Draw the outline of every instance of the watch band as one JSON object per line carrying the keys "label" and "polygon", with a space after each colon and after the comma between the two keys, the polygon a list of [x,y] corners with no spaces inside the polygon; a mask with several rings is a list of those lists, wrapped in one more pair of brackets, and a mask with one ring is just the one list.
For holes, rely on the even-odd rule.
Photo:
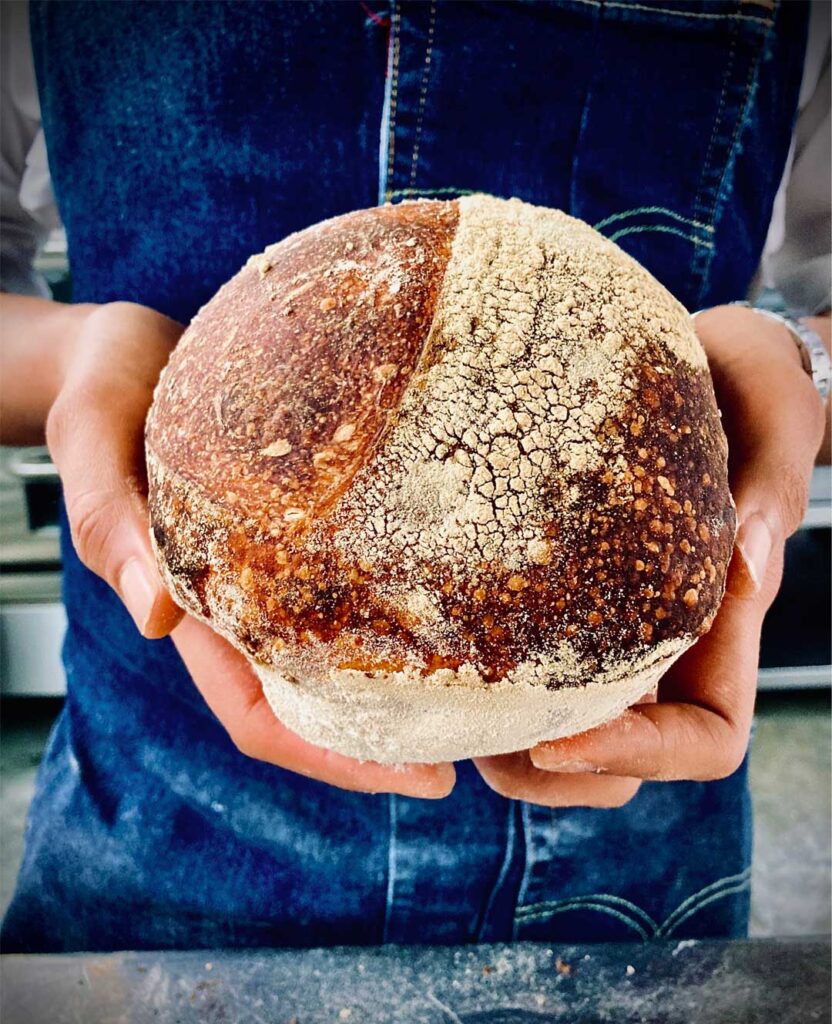
{"label": "watch band", "polygon": [[[747,308],[784,326],[793,337],[799,352],[804,369],[811,378],[823,400],[827,400],[832,389],[832,361],[819,335],[804,323],[795,318],[755,306],[746,301],[737,301],[729,304]],[[692,315],[693,319],[706,310],[700,310]]]}

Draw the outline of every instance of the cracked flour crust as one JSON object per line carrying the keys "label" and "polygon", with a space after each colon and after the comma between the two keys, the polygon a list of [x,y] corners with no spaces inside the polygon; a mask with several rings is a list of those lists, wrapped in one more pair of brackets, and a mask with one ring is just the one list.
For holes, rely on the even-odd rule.
{"label": "cracked flour crust", "polygon": [[190,327],[159,387],[147,431],[153,539],[165,579],[178,600],[249,655],[278,718],[306,739],[352,756],[389,762],[446,760],[512,751],[601,724],[652,690],[671,663],[708,629],[721,599],[736,521],[727,485],[727,452],[704,355],[686,311],[647,271],[587,225],[560,212],[480,195],[449,202],[421,201],[350,214],[293,236],[252,260]]}
{"label": "cracked flour crust", "polygon": [[[518,202],[475,196],[460,200],[460,219],[423,362],[422,378],[404,396],[397,423],[377,457],[360,471],[336,518],[345,522],[336,542],[343,551],[362,552],[369,559],[401,558],[409,569],[425,561],[446,566],[453,576],[470,576],[472,561],[499,561],[512,570],[547,561],[549,545],[543,528],[552,513],[545,492],[552,476],[562,479],[598,468],[610,452],[595,433],[605,419],[620,416],[643,358],[642,348],[624,340],[652,336],[680,359],[697,368],[705,365],[704,355],[682,308],[636,263],[622,259],[620,250],[580,220]],[[580,486],[569,495],[573,508],[580,503]],[[588,344],[591,326],[601,327]]]}

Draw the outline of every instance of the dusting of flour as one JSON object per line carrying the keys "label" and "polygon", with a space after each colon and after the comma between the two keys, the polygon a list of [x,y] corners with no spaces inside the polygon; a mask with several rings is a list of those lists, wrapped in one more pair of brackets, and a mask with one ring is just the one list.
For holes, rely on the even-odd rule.
{"label": "dusting of flour", "polygon": [[[630,394],[646,337],[662,341],[677,358],[700,367],[706,360],[683,308],[636,263],[590,227],[560,212],[481,195],[460,200],[460,219],[430,335],[395,424],[374,459],[358,473],[339,510],[336,543],[345,554],[410,566],[431,563],[462,579],[477,562],[501,563],[510,570],[547,562],[548,547],[544,533],[547,491],[553,480],[575,480],[599,467],[603,453],[595,431],[608,418],[617,418]],[[564,495],[578,509],[581,489],[572,483]]]}

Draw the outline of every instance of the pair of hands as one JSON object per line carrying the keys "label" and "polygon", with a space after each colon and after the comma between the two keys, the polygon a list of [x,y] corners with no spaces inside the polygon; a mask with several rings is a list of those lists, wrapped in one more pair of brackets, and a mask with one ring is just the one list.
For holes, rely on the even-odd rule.
{"label": "pair of hands", "polygon": [[[571,738],[541,744],[530,751],[476,760],[485,782],[502,795],[550,806],[619,807],[633,797],[643,779],[716,779],[734,772],[745,754],[753,711],[761,624],[781,582],[785,538],[797,528],[804,513],[812,468],[824,431],[824,408],[785,329],[747,309],[726,305],[697,317],[697,330],[708,357],[730,447],[731,484],[740,526],[725,598],[710,632],[679,660],[661,681],[656,698],[630,709],[613,722]],[[61,476],[74,542],[81,560],[119,593],[141,632],[150,639],[170,635],[202,696],[244,754],[346,789],[431,798],[446,796],[455,784],[452,764],[391,766],[360,762],[307,743],[275,719],[245,658],[208,627],[184,614],[173,602],[159,579],[149,540],[145,492],[143,429],[156,381],[183,329],[181,325],[139,305],[117,303],[79,311],[77,329],[62,359],[56,396],[47,419],[47,441]],[[828,332],[828,320],[815,325]]]}

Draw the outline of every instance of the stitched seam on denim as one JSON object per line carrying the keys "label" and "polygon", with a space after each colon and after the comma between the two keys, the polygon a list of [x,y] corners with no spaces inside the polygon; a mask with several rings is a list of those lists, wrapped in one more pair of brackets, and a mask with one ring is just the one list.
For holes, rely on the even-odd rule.
{"label": "stitched seam on denim", "polygon": [[383,942],[388,943],[390,931],[392,923],[392,912],[396,875],[396,829],[397,825],[396,804],[396,795],[391,793],[388,797],[389,819],[388,852],[388,870],[383,937]]}
{"label": "stitched seam on denim", "polygon": [[415,196],[438,195],[471,195],[490,194],[471,189],[448,187],[441,188],[425,189],[419,188],[405,188],[393,190],[390,196]]}
{"label": "stitched seam on denim", "polygon": [[507,801],[508,807],[505,844],[503,860],[497,878],[487,901],[483,915],[477,932],[476,941],[483,942],[483,934],[498,894],[503,886],[509,870],[513,856],[515,841],[515,801]]}
{"label": "stitched seam on denim", "polygon": [[[387,35],[387,50],[386,54],[384,91],[379,131],[378,154],[378,176],[377,205],[385,203],[385,194],[387,186],[387,153],[389,146],[388,132],[389,128],[389,109],[391,89],[392,29],[388,26]],[[391,0],[391,5],[395,5],[395,0]]]}
{"label": "stitched seam on denim", "polygon": [[594,7],[605,6],[611,8],[619,8],[625,10],[636,10],[667,14],[671,16],[717,20],[740,20],[767,26],[771,24],[771,20],[764,17],[739,13],[731,14],[712,14],[701,12],[692,12],[669,9],[656,6],[625,2],[610,2],[604,3],[604,0],[571,0],[571,2]]}
{"label": "stitched seam on denim", "polygon": [[736,895],[749,889],[750,883],[750,879],[748,879],[734,887],[727,888],[713,894],[688,910],[681,918],[677,919],[667,931],[660,931],[657,937],[668,937],[674,933],[684,922],[696,913],[708,905],[718,900],[731,895]]}
{"label": "stitched seam on denim", "polygon": [[[587,78],[586,88],[582,100],[578,129],[575,139],[571,164],[568,195],[570,213],[575,213],[577,208],[578,171],[581,147],[587,124],[596,72],[594,68]],[[594,51],[601,22],[604,15],[604,6],[603,1],[599,8],[597,17],[593,17],[591,46]]]}
{"label": "stitched seam on denim", "polygon": [[388,126],[388,154],[385,187],[385,200],[389,202],[392,197],[390,186],[394,171],[396,115],[400,49],[400,15],[397,7],[392,11],[391,26],[392,59],[391,78],[390,107]]}
{"label": "stitched seam on denim", "polygon": [[668,915],[659,927],[659,933],[663,933],[669,928],[675,927],[674,920],[677,916],[686,912],[688,908],[721,888],[743,881],[749,881],[751,872],[750,866],[738,874],[721,878],[698,891],[685,899]]}
{"label": "stitched seam on denim", "polygon": [[[727,197],[723,192],[729,173],[733,168],[737,154],[740,139],[749,119],[750,108],[754,93],[760,61],[766,48],[767,29],[756,54],[749,64],[749,71],[746,79],[745,90],[740,115],[735,126],[728,153],[707,221],[713,225],[718,212]],[[711,254],[702,270],[700,289],[697,297],[696,308],[701,307],[703,298],[709,279],[714,253]]]}
{"label": "stitched seam on denim", "polygon": [[568,912],[572,910],[591,910],[604,913],[627,925],[639,934],[645,941],[649,939],[652,933],[648,933],[638,922],[617,910],[602,904],[576,902],[574,905],[565,904],[550,911],[525,916],[522,920],[515,919],[515,929],[520,925],[533,921],[548,919],[562,913]]}
{"label": "stitched seam on denim", "polygon": [[740,872],[730,876],[725,876],[704,887],[681,902],[668,916],[663,922],[661,927],[666,927],[677,914],[685,910],[688,906],[699,898],[706,895],[724,885],[728,885],[733,884],[749,877],[752,869],[749,865]]}
{"label": "stitched seam on denim", "polygon": [[[723,78],[717,110],[703,163],[696,195],[694,200],[693,209],[697,216],[704,203],[703,191],[707,190],[707,185],[715,143],[722,124],[726,100],[735,60],[738,35],[738,27],[735,22],[731,27],[731,40],[728,58]],[[689,269],[692,276],[700,275],[699,295],[701,295],[710,263],[709,259],[700,272],[701,261],[697,261],[697,254],[695,249],[692,254]],[[711,228],[713,234],[713,206],[710,206],[705,221]]]}
{"label": "stitched seam on denim", "polygon": [[437,7],[436,0],[432,0],[430,10],[430,16],[425,61],[420,89],[420,93],[417,120],[411,165],[410,186],[414,185],[416,178],[418,165],[420,141],[429,80],[434,36]]}
{"label": "stitched seam on denim", "polygon": [[656,931],[659,927],[658,923],[645,911],[638,905],[620,897],[604,893],[594,893],[582,896],[572,897],[563,900],[551,901],[543,901],[539,903],[525,905],[517,910],[518,916],[533,916],[554,910],[563,905],[573,905],[586,902],[596,904],[603,900],[607,902],[617,904],[638,916],[652,931]]}
{"label": "stitched seam on denim", "polygon": [[[518,905],[524,904],[526,895],[531,881],[532,863],[532,858],[530,854],[530,844],[531,828],[529,820],[529,805],[521,802],[521,821],[524,843],[524,868],[517,900]],[[516,940],[519,923],[515,912],[513,922],[512,939]]]}
{"label": "stitched seam on denim", "polygon": [[662,225],[638,225],[620,229],[607,237],[614,242],[627,235],[641,233],[647,233],[651,232],[672,234],[689,241],[695,245],[708,249],[713,249],[713,242],[708,240],[701,239],[692,234],[670,226]]}
{"label": "stitched seam on denim", "polygon": [[[729,84],[734,64],[736,53],[737,35],[736,26],[731,26],[733,28],[730,47],[716,114],[708,145],[703,163],[703,168],[700,175],[700,182],[694,202],[694,211],[698,210],[710,167],[711,156],[717,135],[721,126]],[[712,227],[712,209],[707,222]]]}
{"label": "stitched seam on denim", "polygon": [[639,915],[655,937],[669,936],[685,921],[699,910],[722,897],[742,892],[750,886],[750,867],[739,874],[728,876],[708,885],[686,899],[659,925],[638,905],[609,894],[593,894],[560,901],[535,903],[519,907],[515,915],[515,929],[526,922],[543,920],[556,914],[572,910],[587,909],[604,911],[635,928],[646,940],[650,935],[622,912],[598,902],[603,899],[624,906],[633,913]]}
{"label": "stitched seam on denim", "polygon": [[723,189],[729,170],[733,164],[739,139],[748,121],[748,109],[753,89],[753,85],[764,46],[761,46],[754,59],[750,62],[740,114],[734,129],[729,149],[728,157],[725,163],[709,217],[709,223],[713,224],[714,217],[723,197]]}
{"label": "stitched seam on denim", "polygon": [[391,5],[387,29],[387,47],[385,73],[384,92],[379,131],[378,156],[378,182],[377,203],[380,205],[386,202],[387,178],[387,161],[389,146],[389,134],[390,106],[392,90],[392,56],[393,52],[392,23],[392,13],[396,4],[396,0],[390,0]]}
{"label": "stitched seam on denim", "polygon": [[648,11],[652,13],[665,14],[676,17],[716,20],[723,21],[741,21],[759,24],[767,28],[771,23],[771,18],[766,18],[759,16],[742,14],[738,12],[733,14],[725,14],[685,11],[681,11],[649,5],[626,2],[608,2],[605,6],[612,8],[618,8],[626,10]]}
{"label": "stitched seam on denim", "polygon": [[[737,13],[732,15],[720,14],[710,14],[682,11],[638,4],[630,2],[605,2],[605,0],[566,0],[567,5],[572,3],[595,7],[605,6],[617,8],[650,11],[656,11],[682,17],[696,17],[718,19],[724,20],[738,18],[749,20],[764,21],[762,17]],[[740,4],[746,0],[739,0]]]}
{"label": "stitched seam on denim", "polygon": [[679,222],[688,224],[706,231],[712,232],[714,227],[697,220],[684,217],[673,210],[665,207],[655,206],[648,206],[625,210],[611,215],[594,224],[593,228],[598,231],[612,223],[639,214],[663,214]]}

